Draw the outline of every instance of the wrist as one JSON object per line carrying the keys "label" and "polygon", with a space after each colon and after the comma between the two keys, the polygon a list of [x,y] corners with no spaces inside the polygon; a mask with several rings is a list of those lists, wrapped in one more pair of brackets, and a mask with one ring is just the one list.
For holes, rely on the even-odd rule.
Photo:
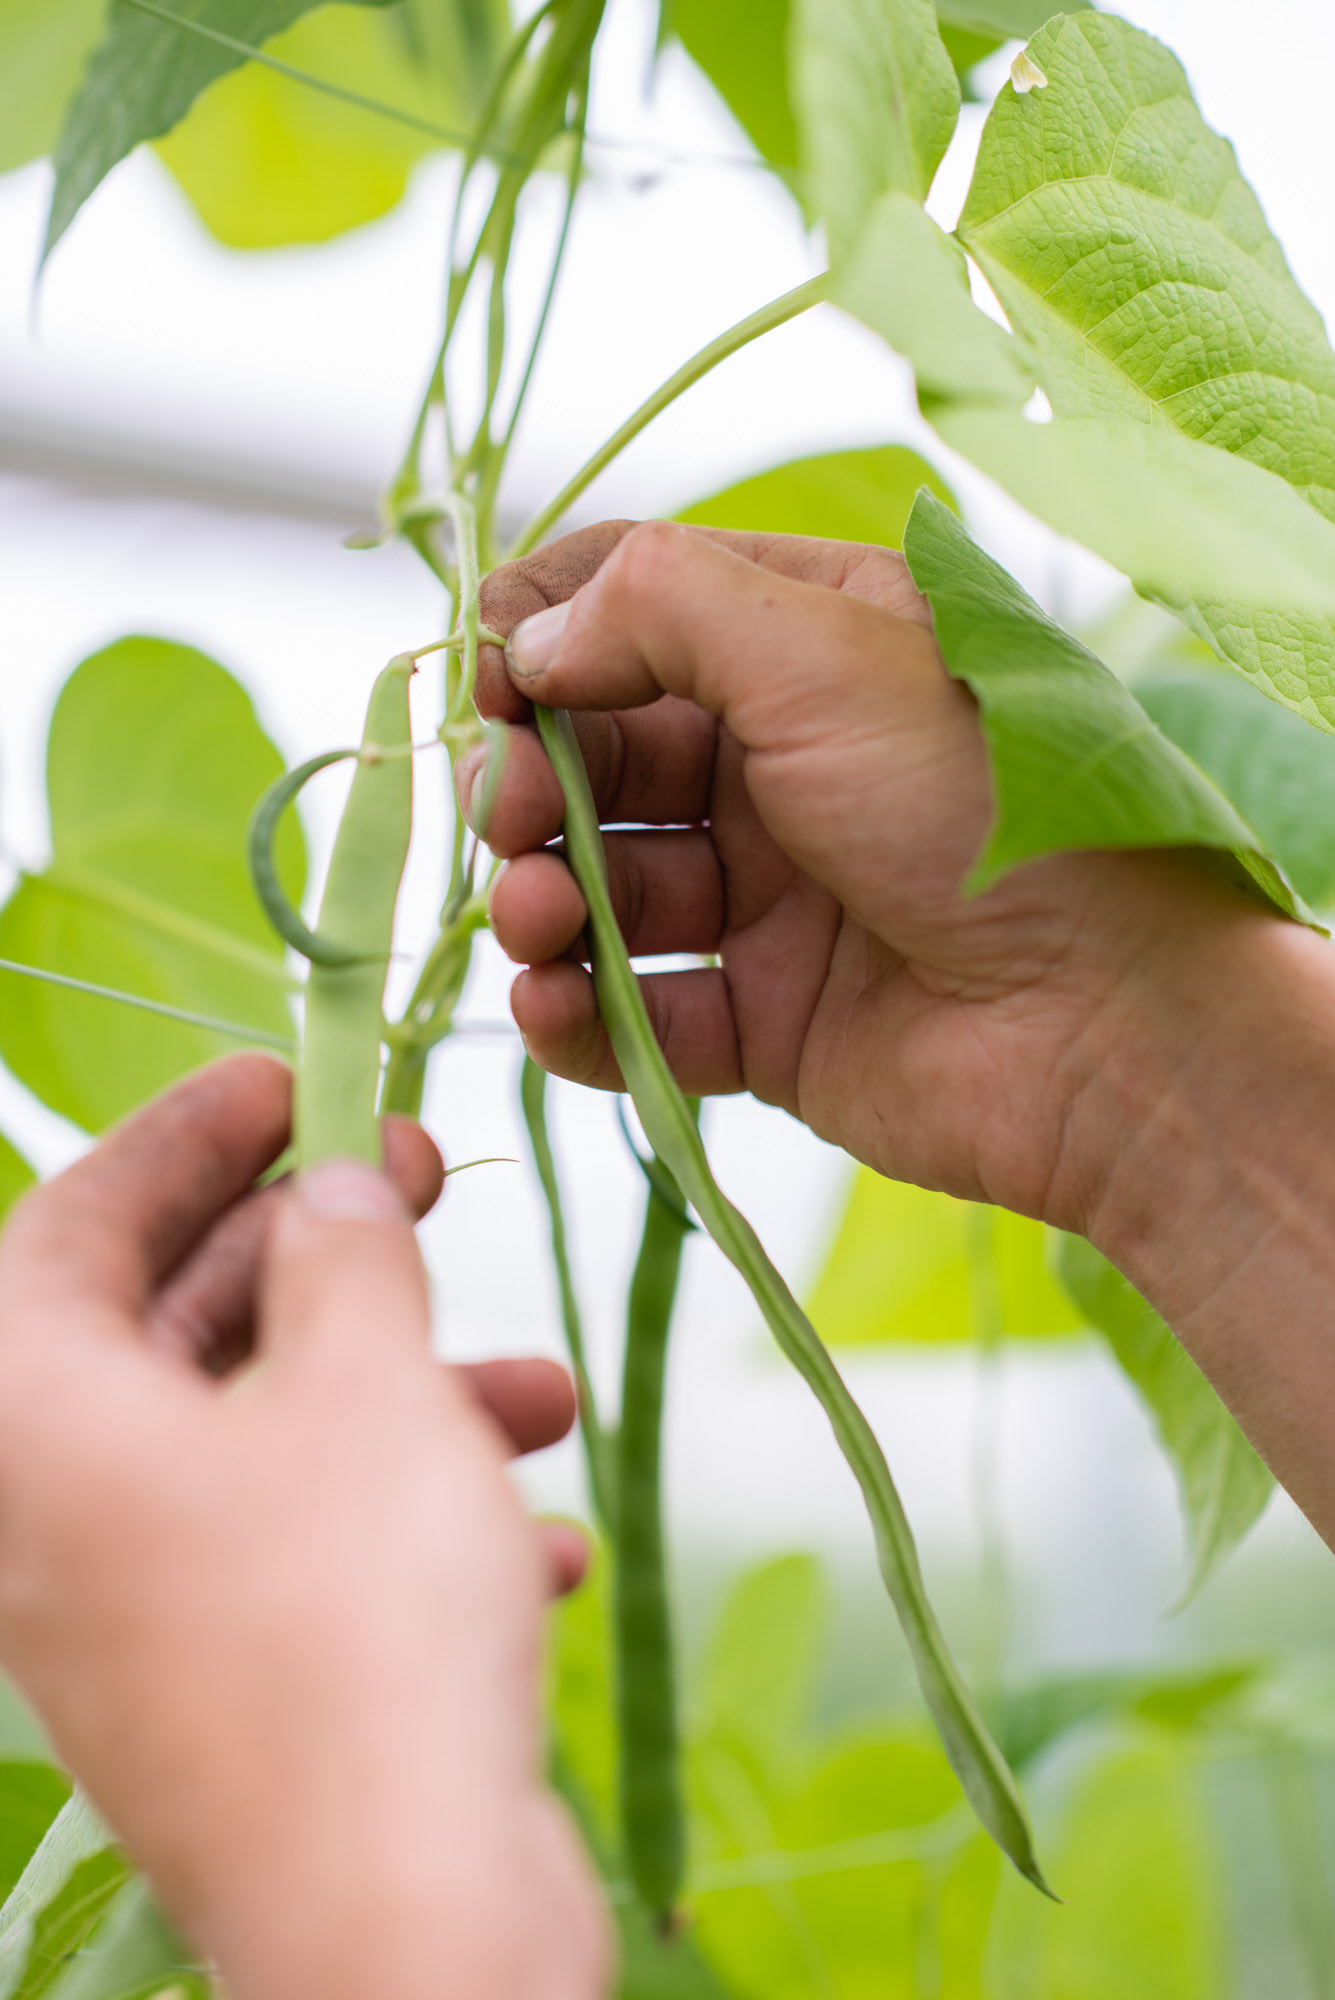
{"label": "wrist", "polygon": [[1335,1408],[1335,1117],[1335,951],[1312,932],[1220,893],[1196,899],[1144,954],[1105,1011],[1097,1060],[1073,1114],[1062,1224],[1088,1236],[1146,1296],[1189,1349],[1309,1517],[1329,1539],[1335,1528],[1335,1429],[1325,1412]]}

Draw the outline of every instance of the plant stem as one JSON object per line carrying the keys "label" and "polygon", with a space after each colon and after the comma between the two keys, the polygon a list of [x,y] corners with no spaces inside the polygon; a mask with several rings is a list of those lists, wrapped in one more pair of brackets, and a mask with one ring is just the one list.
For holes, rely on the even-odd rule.
{"label": "plant stem", "polygon": [[663,1407],[668,1339],[685,1240],[692,1227],[678,1193],[674,1202],[649,1186],[641,1244],[628,1295],[622,1403],[617,1455],[614,1596],[622,1826],[631,1878],[663,1931],[669,1930],[685,1861],[685,1828],[679,1769],[679,1745],[672,1624],[666,1569],[660,1470]]}
{"label": "plant stem", "polygon": [[710,342],[663,383],[604,443],[518,537],[508,554],[512,561],[537,546],[600,473],[670,404],[732,354],[827,298],[829,276],[826,272],[770,302]]}
{"label": "plant stem", "polygon": [[0,971],[107,1000],[230,1038],[290,1053],[297,1047],[295,1038],[161,1003],[117,989],[0,957]]}

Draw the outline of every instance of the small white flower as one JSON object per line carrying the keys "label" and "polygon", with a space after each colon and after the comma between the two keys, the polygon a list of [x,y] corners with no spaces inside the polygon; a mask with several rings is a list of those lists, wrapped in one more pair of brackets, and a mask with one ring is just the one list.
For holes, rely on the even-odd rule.
{"label": "small white flower", "polygon": [[1047,88],[1048,78],[1025,49],[1016,55],[1011,67],[1010,76],[1015,93],[1023,95],[1036,89]]}

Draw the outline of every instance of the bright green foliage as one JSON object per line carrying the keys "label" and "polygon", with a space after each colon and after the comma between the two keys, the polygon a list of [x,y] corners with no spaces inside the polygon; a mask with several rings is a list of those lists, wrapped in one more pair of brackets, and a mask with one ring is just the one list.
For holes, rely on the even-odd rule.
{"label": "bright green foliage", "polygon": [[[1203,124],[1178,61],[1159,42],[1114,18],[1090,13],[1055,21],[1035,38],[1032,51],[1049,86],[1024,98],[1004,89],[988,121],[959,234],[1040,358],[1043,383],[1058,416],[1115,415],[1178,431],[1251,460],[1278,475],[1328,518],[1335,519],[1335,360],[1319,316],[1298,287],[1229,146]],[[1163,584],[1160,591],[1266,692],[1328,728],[1335,728],[1335,627],[1328,619],[1298,618],[1284,596],[1263,616],[1246,612],[1228,589]]]}
{"label": "bright green foliage", "polygon": [[996,35],[979,33],[971,29],[951,26],[939,17],[938,25],[943,45],[950,57],[960,81],[962,97],[965,102],[977,102],[978,98],[972,86],[971,71],[1002,44]]}
{"label": "bright green foliage", "polygon": [[885,192],[898,191],[922,201],[954,132],[960,101],[958,79],[938,34],[932,0],[796,0],[790,36],[790,64],[809,193],[828,230],[832,260],[837,264],[855,241],[875,200]]}
{"label": "bright green foliage", "polygon": [[1153,669],[1137,675],[1132,686],[1137,699],[1159,728],[1193,760],[1234,804],[1310,907],[1323,912],[1335,904],[1335,742],[1229,672],[1185,665]]}
{"label": "bright green foliage", "polygon": [[33,1169],[11,1143],[0,1133],[0,1220],[14,1202],[35,1180]]}
{"label": "bright green foliage", "polygon": [[34,1759],[7,1759],[0,1763],[0,1899],[8,1898],[46,1832],[71,1795],[67,1778],[52,1766]]}
{"label": "bright green foliage", "polygon": [[780,168],[794,170],[799,164],[798,136],[790,100],[785,54],[789,29],[789,0],[680,0],[672,0],[671,27],[724,100],[762,157]]}
{"label": "bright green foliage", "polygon": [[[43,254],[48,256],[83,203],[111,169],[141,142],[163,136],[183,117],[202,90],[245,59],[237,52],[138,9],[128,0],[113,0],[104,35],[91,57],[80,88],[70,107],[55,155],[56,179]],[[254,47],[310,12],[311,0],[173,0],[166,10]],[[390,0],[358,0],[361,5],[386,5]]]}
{"label": "bright green foliage", "polygon": [[77,84],[87,54],[100,34],[107,0],[0,0],[0,173],[47,153],[54,144],[67,104]]}
{"label": "bright green foliage", "polygon": [[[287,243],[321,241],[388,212],[403,194],[411,166],[434,143],[425,132],[375,116],[252,62],[229,72],[210,86],[157,149],[214,237],[233,247],[258,248]],[[409,55],[397,18],[358,4],[320,7],[266,45],[266,52],[310,74],[447,128],[468,125],[471,113],[457,76],[448,80]]]}
{"label": "bright green foliage", "polygon": [[804,457],[742,480],[675,513],[675,520],[700,525],[775,534],[798,534],[899,548],[917,490],[925,485],[950,507],[956,505],[947,485],[918,453],[904,446],[890,445]]}
{"label": "bright green foliage", "polygon": [[[959,1343],[976,1337],[979,1306],[972,1281],[969,1235],[970,1204],[927,1190],[889,1180],[862,1166],[852,1177],[849,1199],[808,1303],[809,1313],[829,1345],[836,1347],[902,1343]],[[1025,1340],[1075,1332],[1079,1317],[1047,1268],[1043,1225],[1003,1210],[992,1210],[992,1243],[1004,1335]]]}
{"label": "bright green foliage", "polygon": [[1222,1723],[1225,1728],[1235,1719],[1240,1701],[1257,1687],[1261,1671],[1251,1663],[1172,1674],[1119,1670],[1046,1677],[1005,1694],[999,1734],[1017,1768],[1026,1768],[1073,1729],[1114,1717],[1137,1717],[1167,1728],[1190,1730]]}
{"label": "bright green foliage", "polygon": [[86,1947],[51,1988],[51,2000],[135,2000],[170,1992],[171,2000],[202,2000],[212,1988],[204,1975],[190,1970],[192,1955],[160,1913],[142,1877],[125,1884]]}
{"label": "bright green foliage", "polygon": [[1149,2000],[1217,2000],[1230,1990],[1223,1967],[1223,1912],[1200,1783],[1190,1748],[1177,1741],[1157,1738],[1094,1767],[1083,1780],[1066,1815],[1057,1866],[1067,1909],[1051,1914],[1031,1899],[1003,1896],[997,1962],[1016,1971],[1017,1982],[999,1987],[1008,2000]]}
{"label": "bright green foliage", "polygon": [[[190,648],[151,638],[125,639],[84,661],[67,682],[53,716],[47,751],[53,860],[40,875],[23,877],[0,918],[0,955],[271,1032],[291,1031],[281,950],[254,897],[244,859],[249,811],[283,766],[242,689],[220,666]],[[98,1130],[228,1045],[223,1037],[0,972],[0,1056],[42,1101],[89,1130]],[[299,827],[289,814],[280,840],[289,893],[299,894],[305,868]]]}
{"label": "bright green foliage", "polygon": [[0,1911],[0,1995],[5,2000],[34,2000],[48,1992],[69,1955],[78,1950],[129,1877],[130,1866],[83,1795],[75,1792],[53,1820]]}
{"label": "bright green foliage", "polygon": [[[1050,0],[938,0],[938,13],[943,24],[951,24],[984,35],[994,35],[998,38],[1028,40],[1053,14]],[[1065,14],[1074,15],[1088,8],[1091,0],[1067,0],[1062,10]]]}
{"label": "bright green foliage", "polygon": [[891,191],[872,204],[859,238],[836,274],[833,299],[876,330],[912,363],[925,407],[938,398],[960,396],[1019,408],[1032,393],[1035,377],[1022,345],[971,302],[964,256],[908,194]]}
{"label": "bright green foliage", "polygon": [[952,512],[925,493],[915,506],[906,537],[906,553],[915,580],[931,602],[938,642],[950,673],[966,681],[979,701],[989,752],[996,806],[994,825],[966,885],[978,892],[1023,859],[1075,849],[1207,846],[1231,853],[1257,888],[1288,914],[1297,908],[1281,876],[1231,806],[1161,733],[1107,668],[1038,609],[1009,574],[977,548]]}
{"label": "bright green foliage", "polygon": [[1118,1362],[1145,1403],[1177,1474],[1190,1544],[1190,1570],[1184,1596],[1193,1595],[1258,1520],[1274,1489],[1273,1477],[1202,1374],[1155,1311],[1096,1249],[1079,1237],[1061,1235],[1056,1255],[1059,1275],[1089,1323],[1105,1336]]}

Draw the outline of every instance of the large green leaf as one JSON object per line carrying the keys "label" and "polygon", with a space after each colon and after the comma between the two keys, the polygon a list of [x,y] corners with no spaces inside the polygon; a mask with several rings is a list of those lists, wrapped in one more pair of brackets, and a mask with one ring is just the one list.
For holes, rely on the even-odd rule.
{"label": "large green leaf", "polygon": [[1189,1743],[1162,1737],[1099,1762],[1082,1778],[1066,1812],[1056,1873],[1068,1905],[1059,1911],[1004,1891],[993,1943],[997,1993],[1032,2000],[1219,2000],[1232,1990],[1224,1958],[1224,1913],[1205,1800]]}
{"label": "large green leaf", "polygon": [[37,1178],[30,1165],[10,1142],[0,1133],[0,1220],[14,1202]]}
{"label": "large green leaf", "polygon": [[[852,1178],[849,1200],[808,1304],[808,1312],[828,1346],[966,1342],[976,1337],[980,1313],[970,1229],[972,1205],[859,1168]],[[990,1210],[990,1234],[1002,1331],[1007,1338],[1031,1339],[1077,1331],[1078,1317],[1047,1267],[1043,1225],[1002,1210]]]}
{"label": "large green leaf", "polygon": [[747,478],[675,513],[675,520],[707,526],[781,534],[797,534],[901,548],[906,523],[918,490],[925,485],[950,507],[956,504],[948,487],[921,455],[904,446],[890,445],[804,457]]}
{"label": "large green leaf", "polygon": [[1155,1311],[1096,1249],[1079,1237],[1063,1235],[1058,1239],[1057,1269],[1070,1294],[1090,1324],[1105,1336],[1116,1358],[1146,1406],[1178,1476],[1192,1559],[1185,1595],[1192,1595],[1255,1524],[1274,1490],[1274,1479],[1208,1382]]}
{"label": "large green leaf", "polygon": [[[137,8],[131,0],[112,0],[104,34],[91,56],[81,86],[70,107],[55,154],[55,180],[43,254],[48,256],[80,207],[115,165],[142,142],[164,136],[183,117],[202,90],[246,59],[234,50]],[[312,0],[172,0],[165,10],[251,46],[257,46],[311,10]],[[392,0],[356,0],[361,5],[390,5]]]}
{"label": "large green leaf", "polygon": [[[1058,417],[1120,416],[1224,449],[1274,473],[1329,519],[1335,519],[1335,360],[1322,321],[1295,281],[1229,146],[1202,121],[1179,63],[1158,41],[1110,15],[1059,16],[1033,41],[1032,54],[1049,81],[1026,97],[1003,89],[988,122],[959,233],[1039,359],[1043,383]],[[1335,621],[1310,617],[1311,601],[1276,598],[1258,616],[1255,597],[1206,584],[1175,587],[1124,563],[1137,582],[1150,584],[1270,695],[1335,730]]]}
{"label": "large green leaf", "polygon": [[77,84],[86,56],[99,37],[107,0],[0,0],[0,173],[47,153],[54,144],[67,104]]}
{"label": "large green leaf", "polygon": [[[985,35],[990,34],[1002,39],[1028,40],[1057,11],[1048,0],[936,0],[941,21]],[[1075,14],[1089,9],[1092,0],[1066,0],[1061,12]]]}
{"label": "large green leaf", "polygon": [[762,157],[782,169],[795,170],[799,163],[798,135],[790,98],[786,58],[789,27],[789,0],[672,0],[670,23],[686,50],[717,90]]}
{"label": "large green leaf", "polygon": [[69,1798],[71,1789],[68,1779],[53,1766],[35,1758],[22,1757],[0,1760],[0,1900],[9,1898],[37,1848]]}
{"label": "large green leaf", "polygon": [[967,682],[979,702],[996,800],[993,827],[966,885],[978,891],[1025,858],[1066,850],[1198,846],[1219,849],[1234,857],[1253,886],[1291,916],[1299,909],[1282,876],[1230,804],[1158,729],[1111,672],[1031,601],[1011,576],[976,547],[954,514],[925,492],[915,505],[904,544],[912,575],[931,603],[938,643],[949,672]]}
{"label": "large green leaf", "polygon": [[1323,912],[1335,905],[1335,742],[1237,677],[1216,667],[1181,665],[1143,670],[1131,683],[1137,699],[1161,730],[1201,768],[1236,807],[1312,908]]}
{"label": "large green leaf", "polygon": [[828,1590],[818,1561],[809,1555],[789,1555],[772,1559],[743,1574],[734,1585],[718,1617],[691,1690],[694,1729],[703,1736],[721,1733],[744,1739],[781,1759],[791,1754],[809,1712],[815,1679],[828,1634],[829,1614]]}
{"label": "large green leaf", "polygon": [[[190,648],[151,638],[131,638],[90,657],[71,676],[56,705],[47,749],[53,859],[43,873],[23,877],[0,917],[0,956],[275,1034],[290,1032],[283,953],[254,896],[245,859],[245,830],[253,805],[284,764],[260,728],[247,695],[222,667]],[[233,1045],[217,1034],[0,972],[0,1057],[43,1102],[92,1131],[101,1129],[182,1073]],[[290,814],[281,831],[281,866],[291,891],[299,892],[305,866],[299,828]]]}
{"label": "large green leaf", "polygon": [[939,36],[932,0],[796,0],[790,35],[790,60],[803,159],[809,175],[808,192],[828,231],[832,260],[837,263],[853,244],[876,198],[892,190],[923,200],[954,132],[960,101],[958,78]]}

